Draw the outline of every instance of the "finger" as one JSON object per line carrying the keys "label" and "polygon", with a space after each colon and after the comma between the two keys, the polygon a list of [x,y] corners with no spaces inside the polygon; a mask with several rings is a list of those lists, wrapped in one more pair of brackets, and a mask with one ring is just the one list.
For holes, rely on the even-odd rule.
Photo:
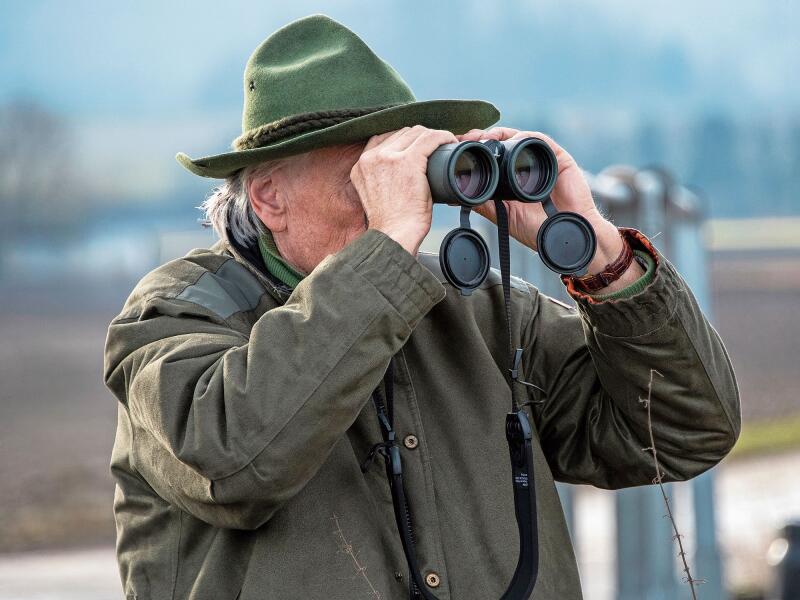
{"label": "finger", "polygon": [[509,139],[522,139],[532,137],[539,138],[546,142],[557,156],[561,155],[572,158],[553,138],[546,134],[536,131],[520,131],[511,138]]}
{"label": "finger", "polygon": [[410,127],[406,127],[401,129],[395,130],[372,136],[368,141],[362,153],[367,151],[391,139],[403,134],[405,131],[410,129]]}
{"label": "finger", "polygon": [[431,130],[419,124],[408,128],[402,134],[393,139],[384,146],[387,151],[400,152],[405,150],[414,143],[414,141],[426,132]]}
{"label": "finger", "polygon": [[456,136],[459,141],[477,141],[481,139],[486,133],[486,131],[482,129],[473,129],[465,133],[457,136]]}
{"label": "finger", "polygon": [[421,134],[407,147],[407,152],[420,153],[427,157],[435,151],[439,146],[451,143],[459,143],[457,138],[451,131],[443,130],[427,129]]}
{"label": "finger", "polygon": [[434,135],[443,140],[440,144],[453,143],[459,143],[457,138],[451,131],[430,129],[420,125],[415,125],[403,134],[392,140],[387,146],[387,150],[402,152],[407,150],[417,142],[420,138],[427,137]]}
{"label": "finger", "polygon": [[[517,139],[528,137],[535,137],[544,140],[555,154],[558,166],[558,172],[556,184],[550,195],[557,209],[562,210],[572,210],[581,213],[594,207],[594,202],[591,197],[591,193],[585,178],[575,159],[550,136],[539,131],[526,131],[518,133]],[[574,204],[576,199],[583,199],[582,208]]]}
{"label": "finger", "polygon": [[493,139],[501,141],[509,139],[513,136],[517,134],[519,130],[511,128],[505,127],[495,127],[490,129],[486,133],[486,139]]}

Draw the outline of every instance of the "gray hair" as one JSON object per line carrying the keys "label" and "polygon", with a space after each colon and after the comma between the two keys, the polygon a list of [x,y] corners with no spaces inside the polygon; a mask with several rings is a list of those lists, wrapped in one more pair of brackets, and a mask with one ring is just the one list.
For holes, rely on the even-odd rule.
{"label": "gray hair", "polygon": [[211,226],[219,238],[227,239],[226,230],[230,230],[230,233],[237,242],[243,245],[248,245],[262,234],[266,228],[253,209],[248,192],[248,183],[254,177],[266,177],[287,162],[288,158],[279,158],[247,167],[230,176],[220,185],[214,189],[198,208],[204,212],[205,217],[203,221],[206,226]]}

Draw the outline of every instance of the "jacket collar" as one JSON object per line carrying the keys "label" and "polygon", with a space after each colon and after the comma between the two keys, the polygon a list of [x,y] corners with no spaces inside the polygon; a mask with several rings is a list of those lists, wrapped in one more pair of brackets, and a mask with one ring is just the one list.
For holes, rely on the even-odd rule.
{"label": "jacket collar", "polygon": [[240,244],[230,233],[229,229],[226,229],[224,238],[219,241],[237,261],[241,263],[253,273],[269,292],[280,304],[284,304],[291,294],[293,290],[270,273],[265,264],[256,239],[248,245]]}

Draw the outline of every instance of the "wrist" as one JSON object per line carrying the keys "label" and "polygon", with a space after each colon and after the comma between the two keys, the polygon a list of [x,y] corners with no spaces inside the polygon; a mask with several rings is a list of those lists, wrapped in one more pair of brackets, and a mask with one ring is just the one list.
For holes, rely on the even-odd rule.
{"label": "wrist", "polygon": [[595,254],[587,267],[587,275],[595,275],[604,271],[605,267],[616,259],[622,251],[625,243],[617,227],[607,220],[601,218],[597,220],[591,220],[590,222],[595,232],[597,243]]}
{"label": "wrist", "polygon": [[417,254],[419,247],[427,232],[421,232],[416,229],[388,226],[379,226],[371,226],[370,228],[380,231],[395,241],[414,257]]}
{"label": "wrist", "polygon": [[[592,223],[597,237],[597,249],[595,255],[587,268],[587,274],[583,279],[603,274],[598,281],[597,277],[591,283],[596,285],[610,279],[605,286],[585,291],[595,295],[607,295],[623,289],[635,282],[645,274],[645,270],[633,256],[629,242],[622,236],[620,230],[607,220],[603,219]],[[619,271],[621,261],[627,264],[623,272]],[[577,282],[580,288],[580,278],[576,278]]]}

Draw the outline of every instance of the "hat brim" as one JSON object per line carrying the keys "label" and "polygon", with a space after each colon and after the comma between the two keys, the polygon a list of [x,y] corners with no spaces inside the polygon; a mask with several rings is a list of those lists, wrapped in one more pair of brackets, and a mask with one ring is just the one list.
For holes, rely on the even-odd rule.
{"label": "hat brim", "polygon": [[461,134],[474,128],[483,129],[497,122],[500,114],[496,107],[488,102],[476,100],[430,100],[394,106],[321,129],[300,134],[267,146],[193,159],[183,153],[178,153],[175,158],[185,168],[196,175],[212,178],[226,178],[244,167],[264,161],[303,153],[317,148],[366,140],[371,136],[418,124],[433,129],[442,129]]}

